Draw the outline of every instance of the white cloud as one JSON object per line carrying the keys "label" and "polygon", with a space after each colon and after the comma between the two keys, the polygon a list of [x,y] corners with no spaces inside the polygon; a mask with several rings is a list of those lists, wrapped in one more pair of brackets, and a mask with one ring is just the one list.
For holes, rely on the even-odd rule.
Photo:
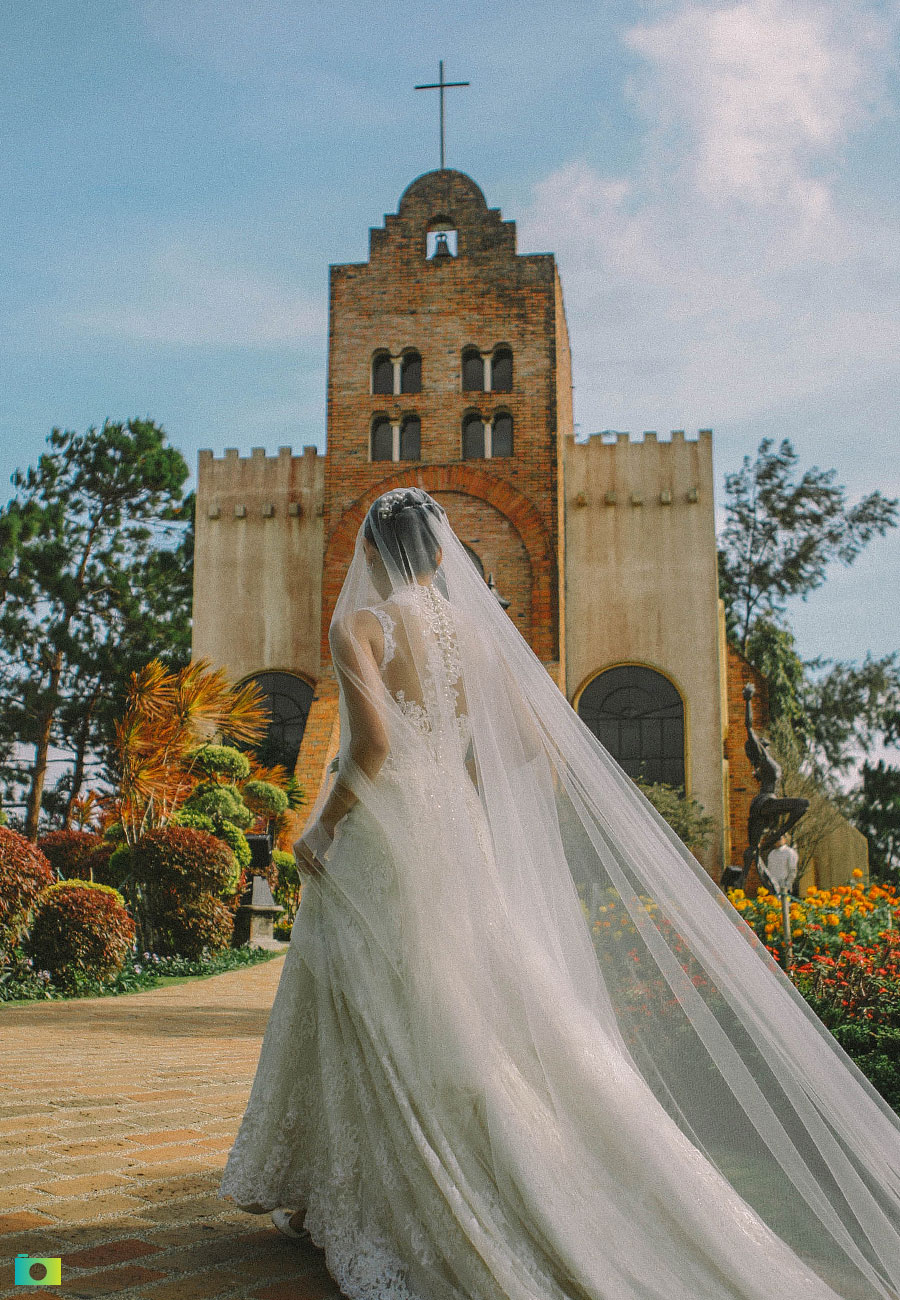
{"label": "white cloud", "polygon": [[814,215],[829,208],[829,183],[811,173],[813,168],[884,104],[883,78],[891,53],[891,25],[872,6],[847,0],[827,4],[796,0],[745,0],[730,4],[685,3],[659,22],[635,27],[626,34],[624,43],[643,57],[655,75],[635,88],[635,95],[659,125],[681,135],[686,146],[685,169],[706,201],[719,202],[738,197],[750,203],[787,203],[801,205]]}
{"label": "white cloud", "polygon": [[624,36],[639,59],[631,90],[644,116],[641,154],[628,176],[604,176],[584,158],[571,160],[535,188],[533,205],[520,226],[525,247],[556,249],[563,278],[576,372],[576,405],[584,434],[593,428],[693,428],[775,412],[839,387],[843,381],[880,383],[899,368],[900,322],[896,308],[900,279],[900,220],[895,212],[876,215],[842,177],[842,151],[854,133],[889,110],[887,74],[892,26],[881,9],[851,0],[830,4],[791,0],[753,0],[709,5],[687,0]]}

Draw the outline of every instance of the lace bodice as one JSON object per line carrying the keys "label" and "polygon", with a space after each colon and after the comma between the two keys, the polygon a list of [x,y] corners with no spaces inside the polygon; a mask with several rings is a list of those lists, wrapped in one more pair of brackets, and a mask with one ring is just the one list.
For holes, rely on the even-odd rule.
{"label": "lace bodice", "polygon": [[395,659],[397,650],[396,619],[388,606],[415,603],[423,615],[426,628],[430,631],[441,661],[431,663],[431,671],[422,685],[424,701],[409,698],[405,688],[397,687],[391,693],[400,710],[424,737],[432,738],[432,717],[438,702],[436,692],[445,692],[445,702],[456,716],[460,740],[466,748],[472,736],[468,713],[460,708],[461,666],[456,634],[447,600],[433,584],[415,583],[393,593],[389,601],[383,604],[364,607],[378,618],[384,634],[384,649],[379,669],[383,678],[387,668]]}

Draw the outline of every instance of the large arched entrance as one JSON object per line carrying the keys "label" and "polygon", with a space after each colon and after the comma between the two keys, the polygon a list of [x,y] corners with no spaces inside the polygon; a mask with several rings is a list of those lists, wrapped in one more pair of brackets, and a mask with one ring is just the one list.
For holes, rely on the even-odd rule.
{"label": "large arched entrance", "polygon": [[684,789],[686,776],[684,705],[679,691],[667,677],[651,668],[636,664],[624,664],[602,671],[589,682],[579,695],[577,709],[578,714],[631,778],[650,783],[663,783]]}

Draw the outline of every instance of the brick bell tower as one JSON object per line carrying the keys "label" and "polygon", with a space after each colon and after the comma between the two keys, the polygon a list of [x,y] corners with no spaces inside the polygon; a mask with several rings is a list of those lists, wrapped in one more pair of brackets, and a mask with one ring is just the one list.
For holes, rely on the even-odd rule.
{"label": "brick bell tower", "polygon": [[417,484],[443,504],[453,527],[516,624],[560,687],[565,690],[564,533],[561,489],[564,437],[572,431],[570,352],[559,277],[553,254],[517,254],[515,224],[487,205],[481,189],[466,175],[446,168],[421,175],[403,192],[398,210],[370,232],[369,260],[331,266],[320,650],[321,670],[298,762],[298,774],[312,794],[338,744],[337,685],[329,655],[328,628],[360,526],[373,499],[393,487]]}
{"label": "brick bell tower", "polygon": [[359,527],[372,500],[394,486],[416,484],[429,492],[445,506],[451,523],[508,606],[508,613],[558,682],[563,656],[561,466],[563,436],[571,430],[571,380],[569,346],[559,278],[552,254],[518,255],[514,222],[502,220],[499,210],[488,208],[479,186],[462,173],[443,169],[418,177],[402,195],[398,211],[371,232],[368,262],[331,266],[324,525],[322,660],[328,662],[327,629]]}

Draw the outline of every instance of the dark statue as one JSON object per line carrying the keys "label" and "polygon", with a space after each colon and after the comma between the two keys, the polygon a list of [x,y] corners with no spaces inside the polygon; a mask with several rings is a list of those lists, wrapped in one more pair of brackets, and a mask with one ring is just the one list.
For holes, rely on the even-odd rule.
{"label": "dark statue", "polygon": [[777,785],[782,775],[781,769],[770,750],[768,741],[758,735],[753,726],[752,699],[755,689],[752,683],[746,683],[743,692],[747,738],[745,750],[761,789],[751,803],[748,818],[748,847],[744,854],[742,867],[732,865],[725,868],[720,883],[723,889],[743,887],[753,864],[757,863],[757,869],[783,836],[797,824],[809,807],[809,800],[802,798],[785,798],[776,793]]}

